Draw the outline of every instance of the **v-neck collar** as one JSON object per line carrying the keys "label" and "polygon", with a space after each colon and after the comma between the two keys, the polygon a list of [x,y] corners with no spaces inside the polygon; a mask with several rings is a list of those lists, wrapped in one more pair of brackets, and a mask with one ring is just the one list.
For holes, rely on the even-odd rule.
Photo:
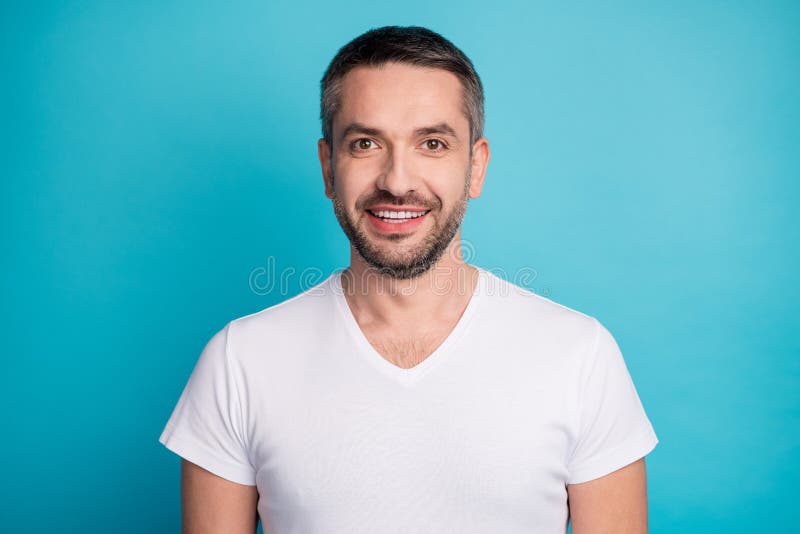
{"label": "v-neck collar", "polygon": [[356,344],[357,353],[380,372],[404,386],[410,386],[414,384],[435,367],[439,365],[453,350],[455,346],[466,330],[485,293],[486,279],[489,273],[483,269],[473,265],[478,271],[478,279],[467,306],[454,327],[441,344],[421,362],[410,368],[402,368],[390,362],[379,353],[370,343],[358,324],[346,299],[341,282],[342,271],[338,271],[332,274],[329,279],[329,286],[332,291],[345,327]]}

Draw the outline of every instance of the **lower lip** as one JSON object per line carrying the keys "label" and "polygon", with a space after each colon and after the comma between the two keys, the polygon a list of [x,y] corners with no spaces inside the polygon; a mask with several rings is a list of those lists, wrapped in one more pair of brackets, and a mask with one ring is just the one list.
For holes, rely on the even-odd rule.
{"label": "lower lip", "polygon": [[374,227],[381,232],[386,233],[404,233],[412,231],[419,227],[430,212],[418,217],[401,222],[387,222],[375,216],[367,210],[366,214]]}

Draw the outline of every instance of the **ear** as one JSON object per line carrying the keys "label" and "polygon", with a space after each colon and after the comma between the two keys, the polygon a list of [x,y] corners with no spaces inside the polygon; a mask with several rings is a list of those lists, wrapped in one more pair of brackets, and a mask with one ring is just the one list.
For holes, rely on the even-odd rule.
{"label": "ear", "polygon": [[490,157],[490,149],[488,140],[484,137],[480,137],[473,145],[472,152],[471,171],[472,171],[469,190],[469,198],[479,198],[483,187],[486,171]]}
{"label": "ear", "polygon": [[318,140],[318,156],[321,167],[324,182],[325,194],[329,199],[333,199],[333,177],[331,155],[331,148],[327,141],[323,138]]}

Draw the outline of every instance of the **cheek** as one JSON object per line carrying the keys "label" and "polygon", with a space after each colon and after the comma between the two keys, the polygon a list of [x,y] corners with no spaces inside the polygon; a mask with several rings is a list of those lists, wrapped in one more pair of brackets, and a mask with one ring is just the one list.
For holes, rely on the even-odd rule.
{"label": "cheek", "polygon": [[466,179],[469,172],[469,168],[461,165],[455,165],[451,163],[450,165],[436,169],[436,174],[434,179],[435,187],[434,193],[444,199],[448,199],[451,204],[454,198],[458,200],[465,196]]}
{"label": "cheek", "polygon": [[344,157],[335,167],[334,172],[336,179],[340,183],[336,186],[337,190],[346,189],[353,191],[363,191],[363,189],[373,183],[383,167],[380,163],[378,158],[366,158],[362,159],[350,158]]}
{"label": "cheek", "polygon": [[360,180],[352,174],[336,174],[334,181],[334,195],[346,212],[356,215],[359,210],[357,206],[375,189],[364,180]]}

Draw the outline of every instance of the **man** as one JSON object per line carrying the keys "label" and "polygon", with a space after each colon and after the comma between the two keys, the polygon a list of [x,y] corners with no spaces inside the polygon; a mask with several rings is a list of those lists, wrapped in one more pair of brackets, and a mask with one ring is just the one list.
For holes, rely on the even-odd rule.
{"label": "man", "polygon": [[570,516],[574,533],[643,533],[648,529],[644,456],[658,443],[614,339],[597,320],[515,286],[484,269],[466,263],[460,253],[460,227],[469,199],[480,196],[491,151],[483,135],[483,87],[468,57],[440,35],[420,27],[387,27],[369,31],[339,50],[322,79],[321,114],[324,135],[317,145],[326,194],[351,245],[350,267],[289,300],[228,323],[206,345],[159,441],[181,456],[184,532],[253,533],[259,516],[266,533],[564,533]]}

